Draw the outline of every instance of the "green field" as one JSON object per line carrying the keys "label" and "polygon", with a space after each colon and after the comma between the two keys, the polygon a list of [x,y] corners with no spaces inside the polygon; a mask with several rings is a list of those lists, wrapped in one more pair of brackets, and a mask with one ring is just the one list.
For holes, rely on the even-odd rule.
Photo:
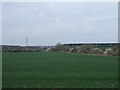
{"label": "green field", "polygon": [[85,55],[72,53],[56,52],[15,52],[17,53],[4,52],[3,55],[3,80],[2,85],[3,83],[3,88],[113,88],[118,87],[117,77],[118,75],[118,67],[117,63],[118,61],[117,57],[107,56],[99,56]]}

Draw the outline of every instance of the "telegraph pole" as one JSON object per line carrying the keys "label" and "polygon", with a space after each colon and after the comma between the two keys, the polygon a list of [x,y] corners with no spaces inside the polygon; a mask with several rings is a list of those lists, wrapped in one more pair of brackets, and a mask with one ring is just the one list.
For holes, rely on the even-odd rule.
{"label": "telegraph pole", "polygon": [[28,45],[28,38],[26,36],[26,48]]}
{"label": "telegraph pole", "polygon": [[26,51],[28,51],[28,46],[27,48],[28,44],[28,38],[26,36]]}

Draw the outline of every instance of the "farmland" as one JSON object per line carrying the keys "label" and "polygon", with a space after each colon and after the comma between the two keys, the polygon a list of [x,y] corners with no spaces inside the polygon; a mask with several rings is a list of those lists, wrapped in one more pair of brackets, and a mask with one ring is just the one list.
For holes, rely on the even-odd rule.
{"label": "farmland", "polygon": [[2,67],[3,73],[3,80],[2,85],[3,83],[3,88],[115,88],[118,86],[117,83],[118,70],[117,69],[118,65],[117,64],[118,60],[117,57],[107,56],[100,56],[86,55],[73,53],[61,52],[13,52],[3,52],[3,59],[2,63],[3,63]]}

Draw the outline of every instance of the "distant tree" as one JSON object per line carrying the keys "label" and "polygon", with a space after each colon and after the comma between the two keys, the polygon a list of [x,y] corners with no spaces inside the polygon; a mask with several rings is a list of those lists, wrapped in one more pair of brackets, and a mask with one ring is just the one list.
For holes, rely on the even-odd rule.
{"label": "distant tree", "polygon": [[69,52],[75,52],[75,53],[79,50],[76,48],[71,48],[70,47]]}
{"label": "distant tree", "polygon": [[95,54],[99,55],[104,54],[104,51],[102,49],[96,48],[92,48],[91,50],[91,54]]}
{"label": "distant tree", "polygon": [[61,43],[57,43],[56,46],[61,46],[62,44]]}
{"label": "distant tree", "polygon": [[118,48],[113,48],[115,49],[109,48],[107,49],[106,49],[104,53],[105,55],[114,56],[118,56],[119,52],[118,54]]}
{"label": "distant tree", "polygon": [[54,48],[55,51],[61,51],[65,52],[69,51],[69,47],[61,44],[57,44]]}
{"label": "distant tree", "polygon": [[113,56],[119,56],[119,48],[117,47],[115,48],[113,48],[113,52],[114,52]]}
{"label": "distant tree", "polygon": [[51,51],[54,51],[54,47],[49,47],[49,49],[48,47],[46,51],[48,52]]}
{"label": "distant tree", "polygon": [[58,43],[53,47],[47,48],[46,52],[47,51],[60,52],[68,52],[70,48],[71,47],[69,47],[65,45],[60,44],[62,43]]}
{"label": "distant tree", "polygon": [[77,48],[79,53],[90,54],[91,53],[91,49],[94,48],[94,45],[90,45],[86,44],[87,45],[80,45],[79,47],[75,47]]}

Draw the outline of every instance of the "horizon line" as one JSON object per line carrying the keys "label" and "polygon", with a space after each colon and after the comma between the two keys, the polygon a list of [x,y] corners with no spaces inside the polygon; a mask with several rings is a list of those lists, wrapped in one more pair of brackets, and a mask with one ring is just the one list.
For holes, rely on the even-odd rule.
{"label": "horizon line", "polygon": [[[61,43],[62,45],[69,44],[119,44],[120,42],[82,42],[78,43]],[[18,44],[0,44],[0,46],[6,45],[11,46],[26,46],[26,45]],[[29,46],[55,46],[57,43],[56,44],[52,45],[54,44],[50,45],[28,45]]]}

